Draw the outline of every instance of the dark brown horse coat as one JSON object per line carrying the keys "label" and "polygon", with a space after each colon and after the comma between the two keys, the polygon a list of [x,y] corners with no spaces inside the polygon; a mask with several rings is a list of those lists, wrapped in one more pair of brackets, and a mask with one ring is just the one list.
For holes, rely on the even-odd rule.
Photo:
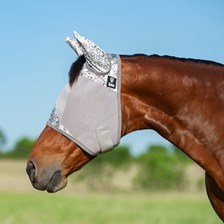
{"label": "dark brown horse coat", "polygon": [[[135,55],[133,56],[121,56],[122,72],[121,100],[122,104],[122,136],[136,130],[147,129],[153,129],[182,150],[206,171],[206,187],[209,198],[215,210],[221,219],[224,221],[224,130],[224,66],[215,62],[187,59],[182,59],[165,56],[164,57],[156,56]],[[54,192],[61,189],[66,186],[67,180],[67,176],[79,169],[85,164],[91,160],[92,156],[89,155],[68,139],[59,133],[48,127],[46,127],[39,138],[32,152],[28,162],[27,171],[34,187],[41,190],[46,190],[50,192]],[[72,71],[69,78],[72,80],[74,75]]]}

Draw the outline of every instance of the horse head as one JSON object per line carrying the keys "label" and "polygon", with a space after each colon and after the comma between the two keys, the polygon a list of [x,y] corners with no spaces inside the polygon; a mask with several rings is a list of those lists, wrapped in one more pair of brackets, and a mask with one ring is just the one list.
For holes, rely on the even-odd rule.
{"label": "horse head", "polygon": [[27,165],[27,172],[34,187],[40,190],[46,190],[49,192],[55,192],[65,187],[67,183],[67,177],[73,172],[78,170],[100,153],[106,151],[110,150],[118,144],[120,139],[120,128],[121,124],[120,113],[120,78],[116,75],[120,71],[119,56],[107,54],[99,47],[89,40],[74,32],[76,42],[70,38],[66,38],[66,42],[75,50],[79,57],[72,65],[69,74],[70,78],[69,82],[65,87],[59,97],[52,112],[46,127],[38,139],[30,156]]}

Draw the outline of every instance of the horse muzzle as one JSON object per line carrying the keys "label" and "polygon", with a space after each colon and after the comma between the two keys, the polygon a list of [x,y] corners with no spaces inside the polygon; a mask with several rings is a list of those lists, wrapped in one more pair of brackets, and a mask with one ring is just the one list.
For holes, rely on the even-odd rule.
{"label": "horse muzzle", "polygon": [[63,174],[61,170],[53,168],[43,171],[45,170],[38,169],[38,167],[35,163],[34,161],[28,161],[26,169],[26,171],[34,188],[38,189],[39,190],[45,190],[50,193],[54,193],[64,188],[67,184],[67,177],[64,175]]}

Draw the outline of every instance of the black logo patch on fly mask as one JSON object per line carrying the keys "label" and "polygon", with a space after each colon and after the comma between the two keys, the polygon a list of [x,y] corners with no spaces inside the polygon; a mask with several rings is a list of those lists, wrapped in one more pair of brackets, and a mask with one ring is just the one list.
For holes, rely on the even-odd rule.
{"label": "black logo patch on fly mask", "polygon": [[107,81],[107,87],[115,89],[116,87],[116,80],[117,82],[116,78],[112,77],[113,76],[108,76]]}

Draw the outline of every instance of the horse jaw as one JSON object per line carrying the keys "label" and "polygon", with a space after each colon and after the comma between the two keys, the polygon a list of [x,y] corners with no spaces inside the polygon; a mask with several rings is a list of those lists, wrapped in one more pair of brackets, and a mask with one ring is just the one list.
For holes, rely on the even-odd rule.
{"label": "horse jaw", "polygon": [[41,134],[36,143],[27,162],[27,166],[26,170],[32,184],[35,189],[41,190],[45,190],[52,193],[60,190],[67,186],[67,177],[74,172],[78,170],[83,166],[94,158],[88,154],[80,148],[73,142],[61,134],[50,127],[46,127]]}

